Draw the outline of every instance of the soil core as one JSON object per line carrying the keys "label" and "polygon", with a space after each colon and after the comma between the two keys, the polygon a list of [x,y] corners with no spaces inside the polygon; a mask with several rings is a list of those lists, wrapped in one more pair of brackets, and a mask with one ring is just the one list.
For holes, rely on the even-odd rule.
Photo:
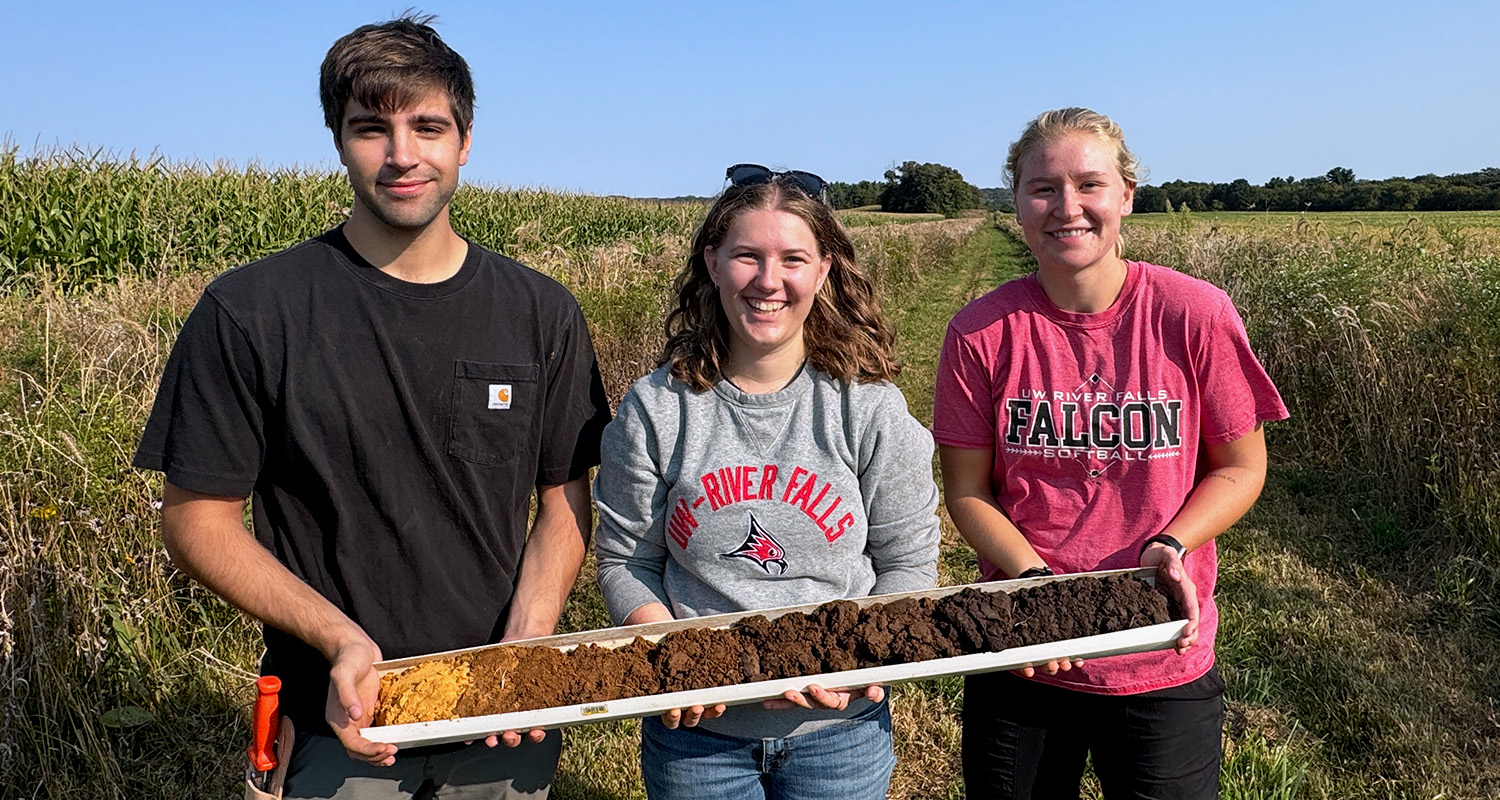
{"label": "soil core", "polygon": [[749,616],[726,628],[692,628],[668,633],[654,644],[641,637],[613,649],[586,644],[567,651],[544,646],[499,646],[426,662],[383,676],[375,724],[380,726],[531,710],[930,660],[1083,637],[1167,622],[1173,618],[1165,595],[1128,574],[1101,577],[1086,576],[1020,588],[1012,592],[965,589],[940,598],[906,598],[862,608],[848,599],[826,603],[807,613],[792,612],[770,619],[762,615]]}

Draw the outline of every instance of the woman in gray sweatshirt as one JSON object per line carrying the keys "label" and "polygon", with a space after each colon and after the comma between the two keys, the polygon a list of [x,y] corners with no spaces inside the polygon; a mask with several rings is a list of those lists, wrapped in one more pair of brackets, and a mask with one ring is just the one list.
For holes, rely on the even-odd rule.
{"label": "woman in gray sweatshirt", "polygon": [[[633,384],[604,434],[602,462],[594,488],[601,519],[596,536],[599,581],[610,613],[618,624],[634,624],[928,588],[935,585],[939,540],[931,435],[909,412],[897,387],[891,337],[870,282],[857,268],[853,246],[823,198],[822,180],[805,172],[778,173],[753,165],[738,165],[694,238],[692,253],[677,280],[677,305],[669,315],[661,367]],[[683,709],[643,724],[642,767],[651,798],[884,798],[894,763],[888,710],[882,687],[836,692],[812,686],[761,705]]]}

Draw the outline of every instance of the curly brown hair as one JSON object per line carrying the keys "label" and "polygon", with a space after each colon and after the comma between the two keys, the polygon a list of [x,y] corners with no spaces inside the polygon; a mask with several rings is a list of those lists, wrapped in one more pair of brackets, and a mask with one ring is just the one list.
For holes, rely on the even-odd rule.
{"label": "curly brown hair", "polygon": [[691,254],[674,282],[677,304],[665,321],[666,342],[658,365],[669,364],[672,375],[698,391],[706,391],[722,377],[722,368],[729,356],[728,323],[717,289],[708,272],[705,250],[718,247],[740,215],[750,210],[776,210],[794,214],[807,224],[819,245],[819,257],[831,257],[831,267],[823,287],[817,293],[802,331],[809,364],[840,381],[865,383],[893,380],[901,370],[892,353],[894,337],[882,313],[873,284],[858,268],[853,243],[829,206],[781,179],[767,183],[727,188],[714,203],[693,238]]}

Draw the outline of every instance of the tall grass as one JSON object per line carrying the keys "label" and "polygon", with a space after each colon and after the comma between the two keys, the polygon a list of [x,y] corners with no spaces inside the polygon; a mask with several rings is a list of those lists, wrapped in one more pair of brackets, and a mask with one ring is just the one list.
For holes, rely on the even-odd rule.
{"label": "tall grass", "polygon": [[1127,255],[1183,269],[1227,288],[1246,320],[1251,340],[1287,402],[1292,419],[1269,427],[1273,470],[1262,500],[1242,525],[1221,538],[1219,656],[1228,686],[1232,722],[1223,775],[1226,796],[1472,798],[1500,796],[1500,726],[1495,724],[1500,685],[1500,377],[1500,271],[1497,229],[1463,230],[1470,223],[1434,215],[1367,225],[1356,220],[1286,219],[1254,224],[1178,214],[1164,225],[1130,225]]}
{"label": "tall grass", "polygon": [[[1230,685],[1231,719],[1223,777],[1226,797],[1484,797],[1500,791],[1493,697],[1500,696],[1497,521],[1500,372],[1499,225],[1472,215],[1386,219],[1234,217],[1194,213],[1130,223],[1128,254],[1194,272],[1227,288],[1245,315],[1254,342],[1292,409],[1293,419],[1271,429],[1277,471],[1250,523],[1225,538],[1220,651]],[[311,235],[343,218],[348,189],[337,176],[297,171],[222,171],[76,153],[24,160],[0,151],[0,797],[217,797],[232,793],[246,734],[244,708],[259,646],[254,625],[170,567],[156,534],[159,479],[127,466],[162,365],[181,320],[211,274]],[[701,207],[465,187],[455,201],[455,224],[467,235],[541,269],[573,289],[588,316],[611,398],[654,366],[663,312]],[[939,299],[955,308],[998,279],[975,264],[1017,260],[1016,248],[974,237],[978,220],[858,226],[850,233],[901,334],[914,410],[930,392],[930,359],[943,324],[931,311]],[[895,708],[900,757],[893,797],[956,797],[956,681],[898,686]],[[638,797],[633,722],[574,729],[558,784],[558,796]],[[588,566],[562,621],[569,630],[604,625],[606,619]],[[944,580],[961,582],[973,573],[972,556],[945,525]]]}
{"label": "tall grass", "polygon": [[1273,429],[1278,443],[1291,448],[1313,474],[1343,476],[1368,501],[1365,513],[1373,542],[1394,551],[1409,543],[1404,533],[1434,519],[1453,547],[1500,564],[1500,297],[1500,236],[1470,233],[1414,216],[1392,226],[1347,225],[1337,234],[1314,220],[1295,220],[1285,228],[1220,228],[1207,223],[1129,228],[1129,255],[1182,269],[1225,287],[1241,310],[1254,343],[1293,411],[1290,421]]}

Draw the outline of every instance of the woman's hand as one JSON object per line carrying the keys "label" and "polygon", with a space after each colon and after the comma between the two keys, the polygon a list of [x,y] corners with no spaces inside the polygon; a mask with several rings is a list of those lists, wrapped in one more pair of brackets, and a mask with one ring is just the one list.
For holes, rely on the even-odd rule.
{"label": "woman's hand", "polygon": [[662,713],[660,718],[663,725],[669,729],[676,729],[680,725],[684,727],[696,727],[702,719],[713,719],[721,716],[725,713],[726,707],[723,703],[710,706],[696,705],[681,709],[673,709]]}
{"label": "woman's hand", "polygon": [[1052,660],[1044,664],[1028,665],[1012,671],[1018,675],[1027,678],[1033,677],[1039,673],[1048,676],[1054,676],[1061,672],[1065,672],[1077,667],[1083,666],[1085,662],[1083,659],[1065,659]]}
{"label": "woman's hand", "polygon": [[[669,729],[676,729],[680,726],[685,727],[696,727],[701,720],[718,718],[725,713],[726,707],[723,703],[708,706],[698,705],[666,711],[659,716],[662,724]],[[633,610],[623,621],[624,626],[671,621],[675,618],[664,604],[657,602],[645,604]]]}
{"label": "woman's hand", "polygon": [[808,709],[830,709],[841,710],[846,709],[855,697],[862,697],[876,703],[881,702],[885,696],[883,686],[878,685],[840,690],[828,690],[816,684],[811,684],[803,691],[789,690],[779,699],[770,699],[763,701],[763,707],[770,709],[787,709],[797,707]]}
{"label": "woman's hand", "polygon": [[1187,617],[1188,623],[1176,645],[1177,653],[1182,654],[1196,643],[1198,636],[1200,610],[1196,588],[1175,548],[1156,541],[1143,550],[1140,559],[1141,567],[1155,567],[1157,587],[1165,588],[1178,607]]}

